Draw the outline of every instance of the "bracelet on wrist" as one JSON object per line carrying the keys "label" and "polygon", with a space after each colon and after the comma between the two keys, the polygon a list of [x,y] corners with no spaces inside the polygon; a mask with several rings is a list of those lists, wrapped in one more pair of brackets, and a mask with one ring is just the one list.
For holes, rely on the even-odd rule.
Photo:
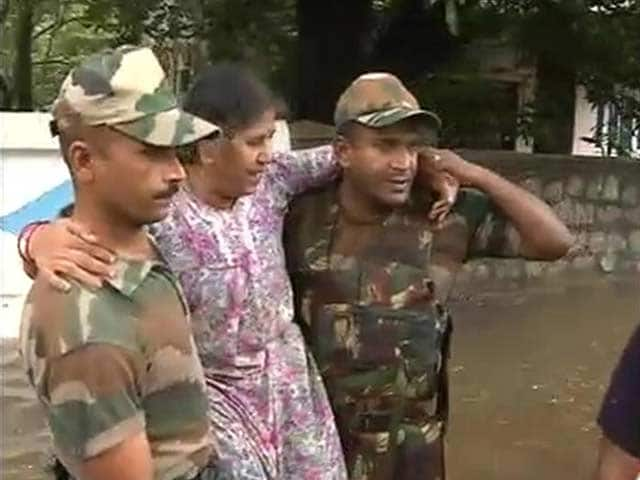
{"label": "bracelet on wrist", "polygon": [[41,227],[49,223],[48,221],[37,221],[29,224],[24,227],[19,234],[18,239],[18,252],[22,260],[31,268],[35,268],[35,262],[29,251],[30,244],[34,233]]}

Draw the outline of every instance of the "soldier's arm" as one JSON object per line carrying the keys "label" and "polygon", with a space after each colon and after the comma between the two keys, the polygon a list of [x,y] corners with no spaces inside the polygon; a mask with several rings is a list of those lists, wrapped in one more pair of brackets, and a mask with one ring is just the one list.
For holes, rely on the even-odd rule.
{"label": "soldier's arm", "polygon": [[73,475],[81,479],[104,480],[115,478],[129,480],[150,480],[154,477],[150,449],[145,430],[145,421],[137,386],[138,368],[131,354],[117,347],[101,344],[88,344],[48,361],[43,381],[45,388],[41,390],[47,398],[46,412],[56,447],[62,454],[63,460],[69,461],[68,467]]}
{"label": "soldier's arm", "polygon": [[496,208],[516,230],[518,237],[518,254],[531,259],[552,260],[559,258],[566,254],[573,243],[573,237],[567,228],[545,202],[497,174],[481,166],[467,162],[452,151],[432,149],[437,157],[436,163],[440,169],[454,176],[462,185],[471,186],[485,193]]}

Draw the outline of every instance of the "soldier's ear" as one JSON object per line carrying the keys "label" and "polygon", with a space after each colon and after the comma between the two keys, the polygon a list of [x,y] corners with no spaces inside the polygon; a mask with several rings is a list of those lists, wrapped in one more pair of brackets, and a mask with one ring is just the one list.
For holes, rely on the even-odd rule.
{"label": "soldier's ear", "polygon": [[333,144],[334,152],[338,161],[338,164],[343,168],[350,166],[350,152],[351,148],[347,140],[341,134],[334,139]]}
{"label": "soldier's ear", "polygon": [[94,169],[95,159],[91,149],[85,141],[81,140],[73,140],[68,145],[66,149],[66,159],[73,177],[80,182],[90,182],[94,179],[95,175]]}

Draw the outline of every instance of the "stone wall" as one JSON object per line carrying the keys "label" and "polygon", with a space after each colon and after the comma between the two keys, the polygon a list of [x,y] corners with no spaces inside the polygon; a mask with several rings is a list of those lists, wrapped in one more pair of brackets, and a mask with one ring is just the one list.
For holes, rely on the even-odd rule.
{"label": "stone wall", "polygon": [[550,204],[575,235],[576,243],[565,258],[554,263],[507,260],[475,261],[466,266],[462,274],[463,279],[492,277],[503,279],[533,278],[568,270],[599,270],[605,272],[636,270],[640,264],[640,161],[592,157],[576,157],[557,155],[535,155],[498,151],[461,151],[462,155],[469,160],[486,166],[508,177]]}
{"label": "stone wall", "polygon": [[[605,272],[640,270],[640,161],[595,157],[575,157],[564,155],[523,154],[507,151],[485,151],[461,150],[461,154],[466,159],[486,166],[513,180],[534,194],[545,199],[575,234],[576,244],[565,258],[556,262],[530,262],[519,260],[481,260],[470,262],[461,273],[460,280],[516,279],[541,277],[569,270],[593,270]],[[309,135],[308,128],[292,132],[292,143],[294,148],[309,147],[329,143],[332,137],[327,132],[318,130],[315,135]]]}

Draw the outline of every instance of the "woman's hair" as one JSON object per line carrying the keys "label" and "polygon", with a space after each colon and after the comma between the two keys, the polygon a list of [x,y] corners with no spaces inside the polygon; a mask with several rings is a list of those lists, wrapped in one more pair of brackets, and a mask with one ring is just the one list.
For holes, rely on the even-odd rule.
{"label": "woman's hair", "polygon": [[[283,100],[275,96],[268,86],[264,83],[250,70],[246,67],[236,63],[219,63],[208,67],[197,76],[193,85],[186,94],[183,103],[184,110],[217,125],[222,128],[224,137],[231,138],[235,132],[249,127],[260,119],[264,113],[270,110],[274,110],[277,117],[283,117],[286,113],[286,106]],[[186,164],[194,163],[196,156],[196,144],[180,147],[177,151],[179,159]]]}
{"label": "woman's hair", "polygon": [[282,109],[282,103],[261,80],[247,68],[239,64],[231,63],[220,63],[206,68],[196,79],[194,83],[185,96],[183,108],[188,112],[220,126],[227,136],[232,136],[235,131],[249,127],[258,120],[267,110],[273,110],[277,112]]}

